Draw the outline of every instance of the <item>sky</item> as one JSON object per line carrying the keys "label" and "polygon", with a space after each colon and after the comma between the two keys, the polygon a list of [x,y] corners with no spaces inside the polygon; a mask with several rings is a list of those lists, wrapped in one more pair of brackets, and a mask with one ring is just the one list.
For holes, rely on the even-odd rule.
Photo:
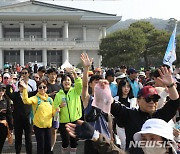
{"label": "sky", "polygon": [[[106,13],[115,14],[119,16],[122,16],[122,20],[133,19],[138,19],[151,18],[149,17],[164,19],[174,18],[178,20],[180,20],[180,13],[179,9],[180,5],[180,0],[64,0],[37,0],[39,1],[51,3],[59,5],[77,8],[94,11]],[[27,0],[0,0],[6,2],[25,1],[29,1]]]}
{"label": "sky", "polygon": [[72,0],[68,0],[64,1],[60,0],[40,0],[42,1],[60,5],[67,6],[84,9],[100,12],[108,13],[113,14],[117,14],[118,16],[122,16],[122,20],[131,19],[138,19],[149,18],[149,17],[165,19],[174,18],[178,20],[180,20],[180,0],[114,0],[110,1],[106,0]]}

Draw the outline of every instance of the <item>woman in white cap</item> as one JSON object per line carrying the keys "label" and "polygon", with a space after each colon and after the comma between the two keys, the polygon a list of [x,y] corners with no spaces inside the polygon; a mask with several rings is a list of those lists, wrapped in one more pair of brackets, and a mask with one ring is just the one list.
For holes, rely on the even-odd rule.
{"label": "woman in white cap", "polygon": [[150,119],[145,122],[142,127],[140,131],[134,134],[133,138],[134,138],[135,143],[134,145],[130,144],[130,146],[141,146],[137,148],[142,148],[143,152],[146,154],[166,154],[164,153],[172,154],[176,153],[176,143],[173,138],[173,130],[171,126],[166,122],[163,120],[153,118],[155,119]]}

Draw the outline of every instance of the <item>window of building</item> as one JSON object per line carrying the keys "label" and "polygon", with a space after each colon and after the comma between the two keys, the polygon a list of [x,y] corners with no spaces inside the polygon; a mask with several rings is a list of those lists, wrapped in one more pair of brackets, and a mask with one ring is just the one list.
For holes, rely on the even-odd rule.
{"label": "window of building", "polygon": [[62,64],[62,50],[48,50],[47,52],[48,56],[47,54],[48,59],[47,57],[47,63],[49,67],[51,63],[55,64],[56,62],[57,67],[61,66]]}

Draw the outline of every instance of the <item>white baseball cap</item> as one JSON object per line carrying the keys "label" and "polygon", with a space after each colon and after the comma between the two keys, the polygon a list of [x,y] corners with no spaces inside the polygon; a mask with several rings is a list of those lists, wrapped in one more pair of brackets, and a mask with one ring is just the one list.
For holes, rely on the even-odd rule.
{"label": "white baseball cap", "polygon": [[5,73],[3,76],[3,77],[7,77],[10,78],[10,74],[9,73]]}

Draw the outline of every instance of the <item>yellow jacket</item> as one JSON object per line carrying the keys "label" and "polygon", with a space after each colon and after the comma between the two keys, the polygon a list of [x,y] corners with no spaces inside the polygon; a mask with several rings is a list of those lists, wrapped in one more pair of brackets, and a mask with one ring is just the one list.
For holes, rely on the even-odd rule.
{"label": "yellow jacket", "polygon": [[[43,96],[38,93],[36,95],[29,98],[28,99],[28,94],[27,89],[25,89],[23,90],[22,99],[25,104],[32,104],[32,108],[34,116],[33,120],[33,124],[37,127],[42,128],[51,128],[52,126],[52,119],[53,115],[52,106],[48,100],[48,96],[46,93],[45,96]],[[37,96],[41,98],[40,99],[43,101],[38,105],[38,101],[38,100]],[[51,100],[51,102],[53,102],[52,98],[50,98]],[[38,106],[37,108],[37,104]]]}

